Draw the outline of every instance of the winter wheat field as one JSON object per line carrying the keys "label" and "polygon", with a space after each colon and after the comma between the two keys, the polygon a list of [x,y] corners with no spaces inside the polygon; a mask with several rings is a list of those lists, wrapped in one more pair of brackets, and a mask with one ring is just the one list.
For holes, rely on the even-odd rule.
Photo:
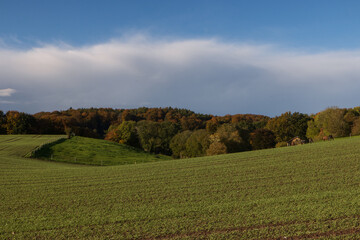
{"label": "winter wheat field", "polygon": [[360,137],[345,138],[305,145],[198,158],[109,166],[98,166],[50,161],[22,157],[40,145],[57,140],[63,136],[9,136],[0,136],[0,239],[303,239],[307,238],[326,239],[353,239],[360,235]]}

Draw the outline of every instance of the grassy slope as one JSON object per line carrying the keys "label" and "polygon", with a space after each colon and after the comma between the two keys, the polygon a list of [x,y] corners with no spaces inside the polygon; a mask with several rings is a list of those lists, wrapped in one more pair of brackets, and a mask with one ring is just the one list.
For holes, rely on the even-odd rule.
{"label": "grassy slope", "polygon": [[81,137],[75,137],[58,144],[47,147],[38,153],[37,158],[57,161],[75,163],[94,165],[114,165],[136,163],[152,162],[164,160],[169,160],[172,158],[167,156],[150,154],[138,149],[125,145],[103,140]]}
{"label": "grassy slope", "polygon": [[7,238],[25,239],[38,237],[38,239],[86,238],[97,239],[210,239],[275,239],[283,237],[314,238],[327,238],[352,239],[360,232],[360,160],[360,137],[355,137],[308,145],[192,159],[158,162],[146,164],[100,167],[59,164],[9,156],[0,156],[0,239]]}
{"label": "grassy slope", "polygon": [[53,142],[61,138],[63,138],[66,136],[50,135],[0,135],[0,157],[3,156],[12,156],[16,157],[23,156],[39,145],[50,142]]}

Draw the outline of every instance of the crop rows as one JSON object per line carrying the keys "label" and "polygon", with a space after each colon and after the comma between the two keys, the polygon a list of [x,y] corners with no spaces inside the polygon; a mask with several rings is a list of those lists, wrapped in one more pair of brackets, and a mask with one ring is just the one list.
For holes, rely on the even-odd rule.
{"label": "crop rows", "polygon": [[83,239],[272,239],[334,238],[345,239],[352,239],[360,233],[360,165],[358,157],[360,153],[360,138],[355,137],[333,141],[300,146],[190,159],[167,161],[133,165],[98,167],[91,166],[71,165],[0,155],[0,239],[34,239]]}
{"label": "crop rows", "polygon": [[36,148],[42,145],[50,143],[59,140],[65,136],[51,135],[1,135],[0,140],[0,156],[24,156]]}

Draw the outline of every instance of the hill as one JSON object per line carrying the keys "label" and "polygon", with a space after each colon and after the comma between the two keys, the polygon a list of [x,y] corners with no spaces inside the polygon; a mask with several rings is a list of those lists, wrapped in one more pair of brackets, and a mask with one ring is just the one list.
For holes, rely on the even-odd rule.
{"label": "hill", "polygon": [[5,153],[0,156],[0,239],[189,239],[302,239],[306,238],[327,239],[357,239],[360,233],[360,165],[358,156],[360,155],[360,137],[354,137],[306,145],[189,159],[148,163],[101,167],[59,163],[23,158]]}
{"label": "hill", "polygon": [[166,160],[170,160],[172,157],[161,155],[149,154],[140,149],[135,148],[127,145],[102,140],[76,136],[58,143],[46,146],[36,153],[35,158],[63,162],[83,164],[94,165],[114,165],[151,162]]}

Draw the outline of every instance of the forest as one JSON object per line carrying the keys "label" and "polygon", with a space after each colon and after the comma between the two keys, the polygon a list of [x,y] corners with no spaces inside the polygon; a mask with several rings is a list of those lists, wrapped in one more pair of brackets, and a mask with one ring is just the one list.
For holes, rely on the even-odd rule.
{"label": "forest", "polygon": [[360,135],[360,107],[348,108],[331,107],[312,115],[296,112],[287,112],[272,118],[263,115],[245,114],[218,116],[196,113],[190,110],[167,107],[168,108],[149,108],[144,107],[135,109],[116,109],[106,108],[70,109],[62,111],[42,112],[31,114],[16,111],[0,112],[0,134],[62,134],[82,136],[94,138],[100,138],[140,148],[147,152],[172,156],[176,158],[185,158],[205,156],[286,146],[288,141],[295,137],[299,137],[305,141],[320,141],[325,136],[331,135],[336,138],[340,137]]}

